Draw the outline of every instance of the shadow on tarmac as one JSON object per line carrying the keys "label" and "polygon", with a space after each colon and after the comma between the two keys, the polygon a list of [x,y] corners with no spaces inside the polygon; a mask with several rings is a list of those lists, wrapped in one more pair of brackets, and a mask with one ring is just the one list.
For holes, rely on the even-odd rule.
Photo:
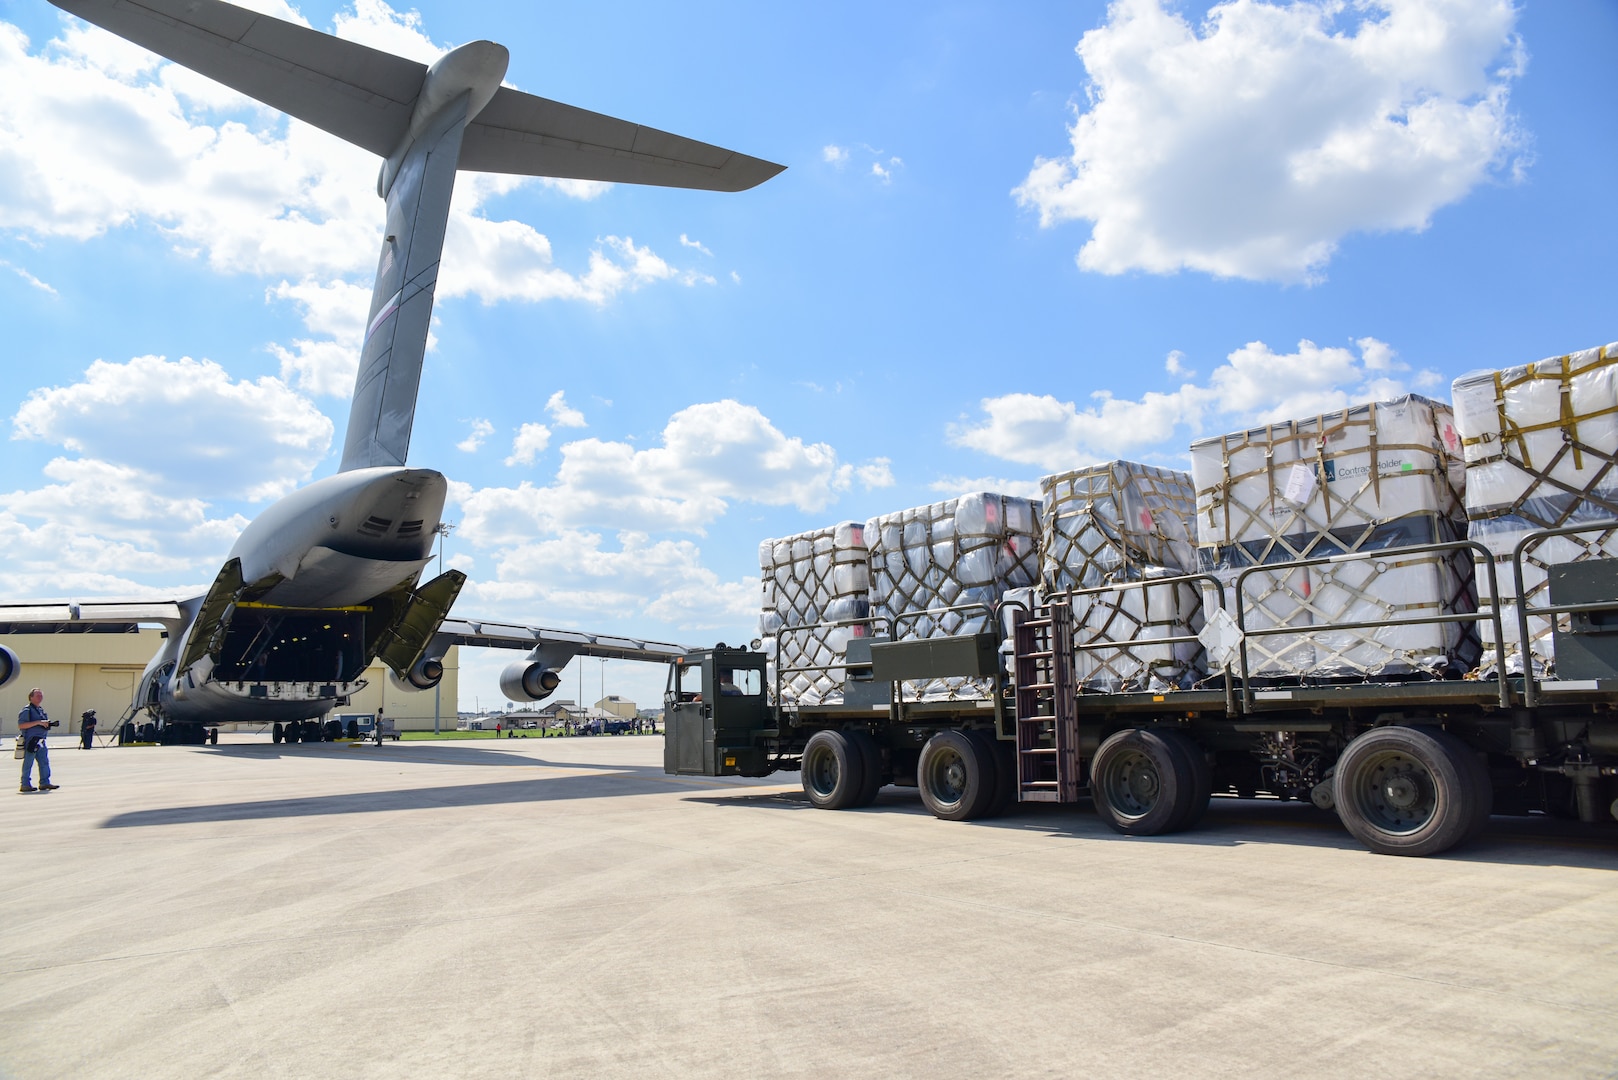
{"label": "shadow on tarmac", "polygon": [[367,760],[389,765],[404,763],[411,764],[524,767],[544,766],[573,769],[590,769],[615,772],[642,772],[662,774],[662,767],[559,762],[512,753],[517,747],[507,750],[487,749],[425,741],[408,744],[408,749],[387,741],[379,747],[372,743],[355,744],[341,743],[259,745],[230,744],[189,748],[207,758],[248,758],[258,760],[328,758],[340,758],[344,761]]}
{"label": "shadow on tarmac", "polygon": [[[691,786],[693,782],[664,776],[661,769],[633,766],[576,766],[570,763],[557,767],[602,769],[590,775],[535,778],[530,780],[433,787],[420,787],[295,798],[147,809],[115,815],[102,823],[101,828],[126,828],[395,811],[434,808],[485,806],[666,793],[673,787]],[[700,781],[702,787],[714,787],[714,781]],[[547,764],[529,759],[528,764]]]}
{"label": "shadow on tarmac", "polygon": [[[965,827],[1002,829],[1046,834],[1067,839],[1209,847],[1233,847],[1255,843],[1283,843],[1370,853],[1342,827],[1335,813],[1305,803],[1215,797],[1201,823],[1187,832],[1151,837],[1131,837],[1114,832],[1096,817],[1088,798],[1072,806],[1030,804],[1014,807],[1001,817],[957,824]],[[1477,841],[1436,857],[1465,862],[1618,870],[1618,824],[1584,825],[1543,816],[1521,817],[1494,816]],[[802,791],[724,795],[691,795],[685,800],[720,806],[745,806],[792,810],[813,810]],[[914,789],[887,787],[871,807],[842,813],[927,813]]]}

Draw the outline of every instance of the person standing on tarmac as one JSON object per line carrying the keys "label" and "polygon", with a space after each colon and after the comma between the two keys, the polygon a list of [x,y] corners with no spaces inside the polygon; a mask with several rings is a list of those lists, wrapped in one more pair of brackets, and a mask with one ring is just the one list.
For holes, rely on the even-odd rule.
{"label": "person standing on tarmac", "polygon": [[81,716],[81,743],[80,748],[85,749],[92,748],[97,726],[96,710],[88,710]]}
{"label": "person standing on tarmac", "polygon": [[[52,783],[46,736],[52,724],[42,706],[43,692],[38,688],[32,688],[28,696],[29,704],[18,714],[19,730],[24,742],[24,753],[20,792],[27,793],[56,790],[59,786]],[[31,774],[37,761],[38,767],[39,783],[37,788],[31,784]]]}
{"label": "person standing on tarmac", "polygon": [[373,734],[376,745],[381,746],[383,737],[383,729],[384,711],[380,706],[375,715],[373,723]]}

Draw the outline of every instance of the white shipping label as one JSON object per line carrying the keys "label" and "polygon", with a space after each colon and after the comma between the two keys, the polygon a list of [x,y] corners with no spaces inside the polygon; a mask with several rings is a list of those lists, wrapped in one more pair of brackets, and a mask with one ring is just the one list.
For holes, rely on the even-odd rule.
{"label": "white shipping label", "polygon": [[1283,494],[1284,499],[1299,505],[1307,503],[1313,496],[1316,485],[1316,478],[1314,469],[1300,462],[1294,464],[1289,472]]}
{"label": "white shipping label", "polygon": [[1238,650],[1244,636],[1233,617],[1224,608],[1217,608],[1208,617],[1203,628],[1196,636],[1206,651],[1209,662],[1215,667],[1221,667],[1235,662],[1239,656]]}

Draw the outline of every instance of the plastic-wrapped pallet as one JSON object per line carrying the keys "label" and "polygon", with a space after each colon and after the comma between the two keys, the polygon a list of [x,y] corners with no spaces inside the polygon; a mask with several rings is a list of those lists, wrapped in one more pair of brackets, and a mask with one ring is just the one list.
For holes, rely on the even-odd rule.
{"label": "plastic-wrapped pallet", "polygon": [[[1041,580],[1045,596],[1054,597],[1066,591],[1145,582],[1115,591],[1074,598],[1075,673],[1082,687],[1107,692],[1186,688],[1199,677],[1200,647],[1195,643],[1153,644],[1157,639],[1195,635],[1202,627],[1200,590],[1187,583],[1153,586],[1150,581],[1194,572],[1196,564],[1192,525],[1196,496],[1190,474],[1128,461],[1116,461],[1043,478]],[[1118,648],[1096,649],[1081,646],[1117,642]]]}
{"label": "plastic-wrapped pallet", "polygon": [[866,634],[864,625],[824,626],[818,624],[864,619],[868,613],[869,568],[864,524],[849,522],[832,527],[762,542],[759,549],[762,588],[761,635],[770,663],[767,674],[771,699],[775,696],[777,664],[781,672],[781,700],[788,704],[825,704],[841,702],[844,674],[842,670],[848,639]]}
{"label": "plastic-wrapped pallet", "polygon": [[1466,477],[1448,406],[1419,396],[1408,396],[1195,442],[1191,449],[1197,500],[1196,525],[1200,566],[1224,581],[1227,607],[1235,608],[1234,582],[1244,569],[1265,564],[1350,553],[1385,552],[1383,557],[1251,575],[1240,599],[1247,629],[1294,627],[1301,633],[1247,638],[1249,672],[1256,676],[1331,680],[1416,674],[1455,675],[1470,669],[1477,658],[1477,636],[1469,624],[1449,622],[1352,630],[1326,629],[1337,624],[1437,616],[1475,611],[1471,560],[1464,552],[1399,554],[1401,548],[1461,539],[1466,529],[1461,495]]}
{"label": "plastic-wrapped pallet", "polygon": [[[900,640],[969,634],[991,629],[988,611],[1010,589],[1032,586],[1038,578],[1038,508],[1032,500],[992,493],[971,493],[950,500],[874,518],[866,523],[871,573],[870,602],[874,633],[892,632]],[[950,678],[903,683],[903,693],[908,700],[988,697],[993,688],[987,679]],[[978,603],[985,607],[956,611],[940,610]]]}
{"label": "plastic-wrapped pallet", "polygon": [[[1599,524],[1618,520],[1618,343],[1524,366],[1466,374],[1454,382],[1455,425],[1463,446],[1467,469],[1465,499],[1471,537],[1491,550],[1504,603],[1501,611],[1509,671],[1521,673],[1523,666],[1511,557],[1518,542],[1532,531],[1590,524],[1596,527],[1573,535],[1548,540],[1524,553],[1524,592],[1529,605],[1547,604],[1547,567],[1561,563],[1618,557],[1618,529]],[[1534,670],[1543,673],[1554,665],[1551,619],[1534,617],[1528,621]],[[1484,666],[1493,668],[1493,624],[1479,623],[1485,641]],[[1480,599],[1487,599],[1488,575],[1479,569]]]}

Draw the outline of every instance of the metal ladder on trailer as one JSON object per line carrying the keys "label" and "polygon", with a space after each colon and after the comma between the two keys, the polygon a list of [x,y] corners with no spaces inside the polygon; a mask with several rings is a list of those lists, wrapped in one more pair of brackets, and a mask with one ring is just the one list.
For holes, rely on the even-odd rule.
{"label": "metal ladder on trailer", "polygon": [[1070,803],[1078,800],[1080,785],[1071,606],[1064,604],[1051,604],[1040,614],[1031,614],[1016,621],[1013,636],[1013,670],[1015,686],[1018,801]]}

